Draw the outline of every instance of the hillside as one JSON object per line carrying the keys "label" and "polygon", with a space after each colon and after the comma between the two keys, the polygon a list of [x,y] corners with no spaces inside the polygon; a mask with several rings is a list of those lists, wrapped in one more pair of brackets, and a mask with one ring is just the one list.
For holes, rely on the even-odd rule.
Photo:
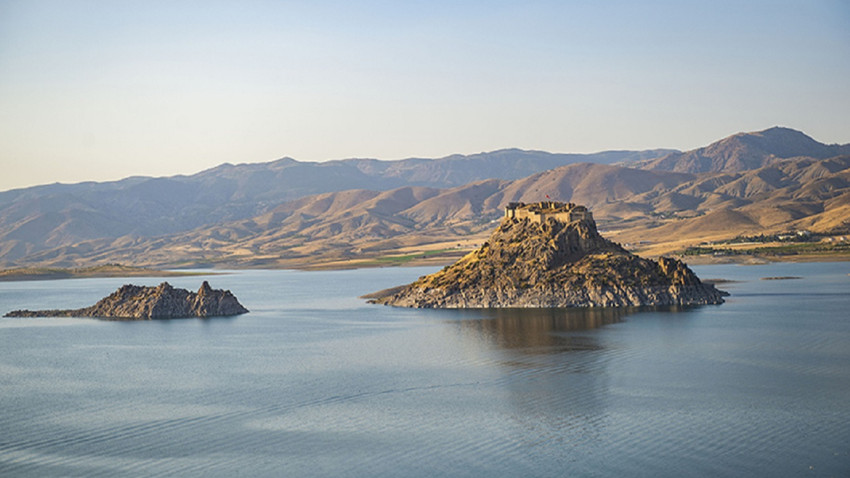
{"label": "hillside", "polygon": [[609,236],[620,243],[667,242],[673,239],[695,243],[747,234],[774,233],[798,229],[826,232],[848,227],[850,200],[850,155],[825,160],[792,159],[752,171],[732,174],[722,173],[689,174],[588,164],[570,165],[514,181],[488,180],[449,189],[406,187],[384,192],[359,190],[322,194],[284,203],[269,212],[255,217],[164,237],[90,241],[33,254],[29,259],[36,263],[68,266],[82,263],[119,262],[150,266],[214,264],[239,267],[269,267],[292,266],[376,258],[426,247],[444,251],[448,258],[460,255],[461,251],[445,251],[476,237],[479,243],[510,201],[532,202],[542,197],[587,204]]}
{"label": "hillside", "polygon": [[774,127],[760,132],[740,133],[723,139],[705,147],[685,152],[672,152],[665,156],[640,162],[640,166],[647,169],[694,173],[709,172],[739,172],[761,168],[781,160],[797,157],[807,157],[821,159],[842,155],[850,154],[850,145],[828,145],[820,143],[801,132],[788,128]]}
{"label": "hillside", "polygon": [[384,191],[406,186],[447,188],[489,178],[514,179],[580,161],[607,163],[643,160],[667,154],[670,150],[640,151],[612,151],[593,154],[559,154],[511,149],[465,156],[455,155],[438,159],[411,159],[396,161],[353,159],[313,163],[286,158],[266,163],[223,165],[192,175],[160,178],[132,177],[120,181],[101,183],[57,184],[0,192],[0,265],[27,264],[32,254],[89,240],[135,240],[179,233],[217,224],[251,218],[268,212],[282,203],[317,194],[357,189]]}
{"label": "hillside", "polygon": [[[646,168],[647,162],[623,164],[574,163],[514,179],[483,179],[453,187],[408,185],[392,188],[352,188],[281,200],[285,195],[307,190],[310,168],[329,168],[327,188],[346,185],[342,167],[356,169],[355,179],[434,182],[441,163],[449,170],[470,163],[485,171],[484,160],[515,166],[513,170],[477,172],[479,176],[509,176],[551,154],[511,150],[475,156],[401,162],[377,162],[373,160],[346,160],[342,166],[284,160],[260,165],[223,166],[188,177],[152,179],[132,178],[116,183],[46,186],[0,194],[7,202],[0,210],[0,266],[80,267],[114,262],[149,267],[217,266],[228,267],[300,267],[324,264],[339,267],[362,264],[396,263],[425,255],[436,263],[452,260],[482,240],[509,202],[534,202],[546,198],[587,204],[610,238],[625,244],[676,243],[678,247],[732,237],[804,229],[819,232],[842,231],[850,227],[850,154],[820,159],[816,156],[847,148],[800,140],[795,147],[782,146],[781,138],[806,136],[774,128],[765,132],[736,135],[702,149],[716,151],[720,143],[753,141],[763,151],[774,155],[764,165],[750,169],[695,173]],[[805,146],[813,148],[811,154],[781,160],[775,153]],[[304,187],[282,186],[275,173]],[[520,167],[524,160],[510,161],[513,154],[527,154],[528,165]],[[607,160],[622,158],[625,153],[608,153]]]}

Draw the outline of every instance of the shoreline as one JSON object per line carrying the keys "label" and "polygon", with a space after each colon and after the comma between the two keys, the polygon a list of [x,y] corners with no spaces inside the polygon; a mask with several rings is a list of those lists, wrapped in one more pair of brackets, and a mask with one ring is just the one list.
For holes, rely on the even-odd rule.
{"label": "shoreline", "polygon": [[[212,267],[202,272],[196,270],[186,271],[118,265],[100,266],[81,268],[25,267],[0,270],[0,282],[54,280],[88,278],[172,277],[184,277],[225,274],[229,271],[248,270],[289,270],[312,271],[336,271],[398,267],[440,267],[450,265],[457,261],[463,254],[453,255],[431,256],[424,254],[418,257],[410,257],[403,261],[390,261],[379,258],[369,258],[313,263],[294,261],[286,264],[246,267],[236,264],[221,264],[221,268]],[[794,263],[837,262],[850,262],[850,254],[835,254],[831,255],[809,254],[805,255],[767,256],[742,255],[736,256],[690,256],[670,255],[688,265],[715,265],[732,264],[756,266],[782,262]],[[654,256],[642,256],[638,253],[640,257],[657,258]]]}
{"label": "shoreline", "polygon": [[79,268],[24,267],[7,269],[0,271],[0,282],[27,281],[37,281],[90,278],[118,278],[141,277],[181,277],[198,276],[212,274],[223,274],[224,272],[212,270],[211,272],[183,271],[154,269],[114,264],[109,265]]}
{"label": "shoreline", "polygon": [[[636,252],[635,254],[641,257],[653,259],[660,257],[669,257],[677,259],[689,265],[737,264],[744,265],[763,265],[781,262],[801,263],[824,262],[850,262],[850,254],[806,254],[767,256],[761,255],[741,255],[719,256],[700,255],[688,256],[678,254],[646,255]],[[429,257],[425,256],[408,260],[402,263],[393,263],[372,258],[357,259],[311,264],[291,264],[287,267],[273,267],[265,269],[316,270],[342,270],[389,267],[413,267],[432,266],[436,267],[450,265],[462,257],[466,253],[458,255],[450,261],[445,257]],[[233,269],[263,269],[254,267],[242,267],[234,266]]]}
{"label": "shoreline", "polygon": [[798,255],[771,256],[751,255],[727,256],[675,256],[687,264],[692,265],[711,265],[728,264],[751,265],[763,265],[782,262],[787,263],[843,262],[850,262],[850,255],[846,254],[835,254],[831,255],[821,254],[802,254]]}

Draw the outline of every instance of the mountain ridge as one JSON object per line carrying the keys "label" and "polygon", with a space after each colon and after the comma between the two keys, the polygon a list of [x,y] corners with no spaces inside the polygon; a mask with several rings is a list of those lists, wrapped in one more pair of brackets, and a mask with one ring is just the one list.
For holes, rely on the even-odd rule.
{"label": "mountain ridge", "polygon": [[416,159],[389,161],[362,159],[337,160],[321,163],[305,162],[284,158],[266,163],[224,164],[190,175],[155,178],[133,177],[111,182],[45,185],[0,192],[0,259],[17,259],[36,252],[90,240],[127,236],[150,237],[180,233],[204,226],[253,217],[267,212],[283,202],[317,194],[355,189],[388,190],[406,186],[447,187],[483,179],[521,177],[582,159],[595,159],[611,162],[643,157],[667,150],[649,150],[645,152],[606,152],[591,154],[559,154],[511,149],[473,155],[454,155],[434,160]]}
{"label": "mountain ridge", "polygon": [[[158,238],[90,241],[32,256],[39,264],[85,257],[98,261],[126,262],[142,256],[147,261],[140,265],[162,267],[175,261],[201,264],[210,260],[224,265],[277,267],[292,264],[341,260],[373,255],[400,247],[461,240],[487,231],[509,202],[531,202],[547,195],[557,200],[571,200],[590,205],[602,227],[613,230],[612,237],[620,242],[663,241],[668,237],[697,238],[780,232],[791,229],[830,230],[846,226],[850,201],[850,155],[825,160],[793,159],[757,170],[741,173],[712,173],[694,174],[640,170],[605,165],[575,164],[514,181],[486,180],[450,189],[407,187],[389,191],[351,190],[290,201],[261,216]],[[608,179],[608,187],[599,187],[599,178]],[[778,175],[771,182],[762,179]]]}
{"label": "mountain ridge", "polygon": [[[395,167],[385,186],[403,177],[408,178],[436,177],[447,172],[438,167],[442,161],[480,171],[490,152],[469,160],[452,156],[436,160],[416,159],[403,164],[373,160],[339,160],[343,168],[318,162],[297,174],[289,174],[303,164],[290,157],[264,164],[222,165],[191,175],[168,178],[129,178],[113,183],[83,183],[76,185],[41,186],[16,192],[11,201],[8,192],[0,194],[0,266],[40,265],[74,267],[113,262],[162,267],[186,264],[229,264],[237,266],[283,266],[295,258],[301,261],[347,260],[362,254],[419,244],[456,241],[482,233],[506,203],[513,201],[534,202],[548,195],[558,200],[581,202],[593,207],[603,227],[626,231],[616,237],[626,243],[641,237],[657,240],[663,231],[674,234],[681,230],[693,235],[700,229],[713,234],[762,232],[795,227],[823,230],[843,227],[841,213],[848,205],[848,156],[820,159],[810,156],[780,159],[763,151],[790,148],[781,145],[761,148],[765,167],[697,173],[648,168],[643,160],[617,164],[614,159],[644,154],[631,152],[601,153],[609,163],[572,163],[513,179],[485,178],[449,188],[408,184],[388,189],[361,187],[300,196],[314,176],[328,189],[362,177],[348,177],[340,171],[380,169],[380,175]],[[789,134],[797,145],[803,133],[777,127],[757,134],[743,133],[713,143],[702,150],[724,150],[723,141],[778,141]],[[823,145],[818,143],[814,156],[847,149],[850,145]],[[727,211],[728,224],[709,220],[716,211]],[[499,150],[502,163],[519,150]],[[550,153],[528,152],[526,163],[541,154],[552,159]],[[281,183],[269,168],[288,177]],[[287,186],[301,182],[300,193]],[[477,173],[483,176],[500,175],[488,170]],[[561,155],[572,161],[575,155]]]}
{"label": "mountain ridge", "polygon": [[673,152],[663,157],[641,161],[639,167],[650,169],[692,173],[751,170],[766,166],[779,160],[805,156],[821,159],[850,153],[850,144],[841,145],[837,144],[829,145],[821,143],[801,132],[790,128],[775,126],[762,131],[735,134],[715,142],[707,146],[684,152]]}

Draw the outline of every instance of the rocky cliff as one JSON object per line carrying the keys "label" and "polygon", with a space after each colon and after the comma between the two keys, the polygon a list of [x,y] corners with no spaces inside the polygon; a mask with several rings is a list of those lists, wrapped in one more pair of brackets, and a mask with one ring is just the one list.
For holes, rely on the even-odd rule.
{"label": "rocky cliff", "polygon": [[197,317],[230,316],[248,312],[229,290],[213,289],[205,280],[196,294],[185,289],[175,288],[166,282],[154,287],[131,285],[125,285],[92,306],[80,309],[64,310],[19,310],[8,313],[5,317],[90,317],[141,320]]}
{"label": "rocky cliff", "polygon": [[445,308],[518,307],[570,307],[721,304],[726,293],[709,284],[705,284],[683,263],[675,259],[663,258],[657,261],[640,258],[600,235],[592,218],[567,223],[551,219],[541,222],[524,219],[505,218],[486,243],[454,264],[402,288],[372,295],[374,303],[406,307]]}

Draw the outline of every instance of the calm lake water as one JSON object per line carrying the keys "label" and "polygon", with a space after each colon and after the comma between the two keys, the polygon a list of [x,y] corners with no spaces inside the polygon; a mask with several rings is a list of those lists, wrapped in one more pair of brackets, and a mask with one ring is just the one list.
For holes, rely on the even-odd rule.
{"label": "calm lake water", "polygon": [[[0,476],[703,476],[850,476],[850,263],[694,267],[700,277],[736,280],[720,287],[732,293],[725,305],[683,309],[643,310],[410,310],[367,305],[358,295],[411,281],[435,268],[403,268],[330,272],[252,271],[206,277],[215,288],[230,288],[252,313],[234,318],[137,322],[112,322],[88,319],[0,319]],[[0,282],[0,314],[16,308],[67,308],[88,306],[127,282],[155,286],[162,278]],[[203,277],[168,278],[174,286],[198,289]],[[793,280],[759,280],[771,276],[799,276]]]}

